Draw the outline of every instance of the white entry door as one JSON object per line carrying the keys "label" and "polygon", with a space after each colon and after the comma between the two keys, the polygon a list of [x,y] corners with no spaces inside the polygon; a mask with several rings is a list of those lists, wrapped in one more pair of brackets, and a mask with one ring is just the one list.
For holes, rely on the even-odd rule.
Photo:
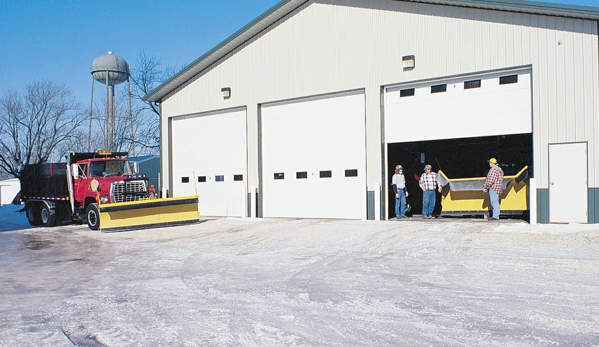
{"label": "white entry door", "polygon": [[588,177],[587,166],[587,142],[582,143],[549,144],[549,188],[550,210],[550,222],[555,223],[588,223],[588,185],[587,181]]}

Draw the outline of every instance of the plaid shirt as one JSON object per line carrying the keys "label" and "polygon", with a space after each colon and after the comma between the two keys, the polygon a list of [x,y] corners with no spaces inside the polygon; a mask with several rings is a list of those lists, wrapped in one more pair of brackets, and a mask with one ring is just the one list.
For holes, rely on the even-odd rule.
{"label": "plaid shirt", "polygon": [[502,170],[499,166],[495,166],[490,169],[487,175],[486,180],[484,185],[484,189],[492,189],[496,194],[501,194],[503,189],[503,179],[504,175]]}
{"label": "plaid shirt", "polygon": [[438,187],[439,188],[441,188],[441,184],[437,181],[437,174],[434,172],[429,173],[431,174],[427,174],[425,171],[420,177],[419,186],[425,190],[434,190]]}

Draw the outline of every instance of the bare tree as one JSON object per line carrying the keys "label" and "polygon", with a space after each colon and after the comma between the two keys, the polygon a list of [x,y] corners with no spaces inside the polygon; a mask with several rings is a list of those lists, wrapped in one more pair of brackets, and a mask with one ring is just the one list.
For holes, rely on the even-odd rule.
{"label": "bare tree", "polygon": [[131,139],[137,148],[140,148],[141,152],[157,152],[160,146],[160,110],[158,106],[151,102],[146,102],[141,99],[161,83],[165,81],[176,72],[173,68],[166,67],[162,68],[162,65],[158,59],[149,56],[142,52],[136,62],[136,65],[131,74],[131,79],[133,87],[131,93],[134,103],[133,113],[135,118],[144,124],[137,129],[135,138]]}
{"label": "bare tree", "polygon": [[24,164],[41,163],[60,158],[64,153],[58,153],[61,144],[73,139],[80,139],[77,130],[85,119],[85,115],[72,93],[65,85],[58,85],[51,81],[40,81],[28,85],[24,94],[20,95],[15,92],[7,92],[0,100],[0,169],[11,176],[18,177],[19,168]]}
{"label": "bare tree", "polygon": [[[115,117],[114,132],[115,136],[112,150],[117,151],[124,151],[128,152],[130,156],[153,154],[156,150],[144,144],[140,144],[139,138],[144,138],[144,134],[148,131],[147,126],[148,122],[143,116],[144,112],[139,108],[130,109],[128,92],[119,93],[119,97],[115,105]],[[91,131],[91,146],[90,150],[107,149],[105,141],[106,121],[106,115],[103,110],[105,103],[100,100],[94,104]]]}
{"label": "bare tree", "polygon": [[[114,128],[115,136],[112,150],[117,151],[127,151],[132,156],[137,155],[145,149],[136,143],[135,139],[144,126],[144,121],[139,119],[138,112],[130,112],[127,102],[127,95],[123,94],[121,100],[115,104],[115,121]],[[105,114],[102,110],[101,102],[94,106],[92,129],[92,150],[106,149],[106,145],[104,139],[104,134],[106,130],[106,121]]]}

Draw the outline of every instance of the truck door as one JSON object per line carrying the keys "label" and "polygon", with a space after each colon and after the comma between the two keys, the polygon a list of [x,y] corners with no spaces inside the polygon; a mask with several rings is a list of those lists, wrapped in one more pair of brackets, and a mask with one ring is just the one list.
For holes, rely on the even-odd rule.
{"label": "truck door", "polygon": [[[73,186],[75,203],[79,202],[83,204],[85,200],[85,197],[89,186],[89,182],[88,163],[78,164],[79,171],[79,175],[77,179],[74,179]],[[80,207],[83,208],[83,205]]]}

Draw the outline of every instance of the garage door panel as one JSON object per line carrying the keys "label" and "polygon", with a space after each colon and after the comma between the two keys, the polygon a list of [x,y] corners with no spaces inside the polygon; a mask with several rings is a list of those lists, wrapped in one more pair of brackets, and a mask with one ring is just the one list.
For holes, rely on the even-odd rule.
{"label": "garage door panel", "polygon": [[[271,170],[275,170],[282,167],[286,168],[298,164],[298,160],[303,166],[310,164],[309,168],[317,168],[324,169],[331,166],[333,162],[337,166],[343,167],[350,166],[355,166],[356,159],[349,151],[357,152],[358,151],[364,151],[364,148],[353,148],[339,144],[329,146],[324,148],[315,144],[306,144],[307,140],[295,140],[291,137],[288,141],[292,141],[302,148],[302,151],[294,153],[284,149],[276,151],[263,152],[263,159],[264,163],[271,162],[263,168]],[[312,142],[320,142],[313,138]]]}
{"label": "garage door panel", "polygon": [[[262,164],[263,186],[263,216],[270,217],[339,218],[361,218],[362,200],[361,190],[365,181],[365,109],[363,92],[357,92],[262,106]],[[347,169],[358,170],[358,177],[344,177]],[[320,179],[320,171],[331,171],[332,177]],[[296,179],[296,172],[306,172],[307,178]],[[284,179],[274,179],[274,173],[284,173]]]}
{"label": "garage door panel", "polygon": [[[223,112],[206,114],[190,117],[174,118],[172,122],[172,144],[173,192],[174,196],[194,195],[198,191],[200,214],[208,216],[246,216],[244,188],[247,193],[247,130],[245,109],[238,109]],[[189,182],[183,182],[181,177],[189,177]],[[240,175],[241,180],[235,180],[235,175]]]}
{"label": "garage door panel", "polygon": [[[273,180],[269,183],[265,183],[264,199],[270,199],[270,203],[265,202],[263,212],[265,216],[280,217],[323,218],[333,218],[356,219],[361,217],[362,204],[360,203],[361,191],[363,187],[363,177],[344,178],[319,178],[319,172],[311,172],[308,179],[296,179],[295,174],[284,177],[286,182]],[[339,189],[339,185],[343,185],[343,189]],[[284,192],[284,194],[277,194],[277,192]],[[333,172],[333,177],[337,173]]]}
{"label": "garage door panel", "polygon": [[208,216],[233,216],[240,217],[246,214],[245,208],[247,196],[247,187],[243,184],[224,184],[221,182],[210,182],[206,183],[198,183],[199,208],[201,213]]}
{"label": "garage door panel", "polygon": [[[490,74],[480,77],[481,83],[480,88],[465,89],[464,81],[478,79],[473,77],[450,80],[446,82],[433,82],[408,86],[388,88],[385,95],[386,143],[421,141],[448,138],[459,138],[532,132],[532,119],[530,71],[519,71],[517,83],[499,84],[499,78],[507,73]],[[447,92],[431,93],[431,85],[447,84]],[[400,97],[400,90],[414,88],[414,96]]]}

